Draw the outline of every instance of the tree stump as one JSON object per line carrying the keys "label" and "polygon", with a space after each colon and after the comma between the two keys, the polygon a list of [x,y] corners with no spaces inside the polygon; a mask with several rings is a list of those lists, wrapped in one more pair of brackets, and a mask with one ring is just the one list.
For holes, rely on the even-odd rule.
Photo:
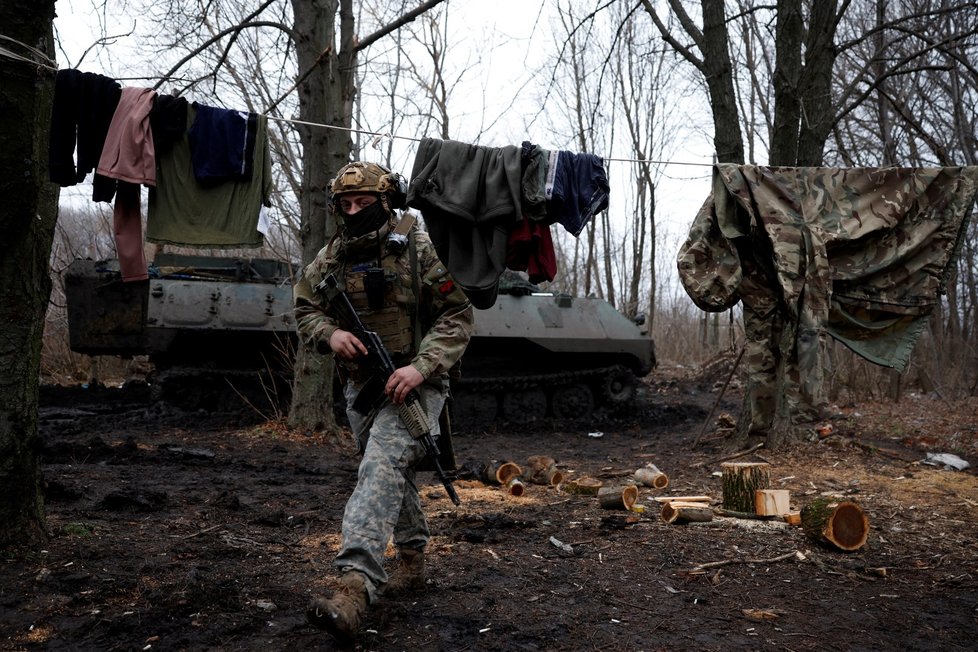
{"label": "tree stump", "polygon": [[770,476],[769,463],[736,462],[721,463],[722,477],[722,505],[724,509],[740,512],[754,513],[755,492],[760,489],[768,489],[770,484]]}
{"label": "tree stump", "polygon": [[563,480],[563,475],[556,466],[555,460],[551,457],[538,455],[527,457],[527,463],[529,467],[527,478],[531,483],[538,484],[555,486],[560,484]]}
{"label": "tree stump", "polygon": [[636,469],[634,476],[637,481],[646,486],[661,490],[668,487],[669,481],[668,476],[653,464],[649,464],[637,470]]}
{"label": "tree stump", "polygon": [[566,493],[582,495],[596,495],[603,485],[602,481],[588,476],[582,476],[561,483],[561,489]]}
{"label": "tree stump", "polygon": [[817,542],[848,552],[860,549],[865,545],[869,530],[869,521],[862,509],[855,502],[828,498],[819,498],[804,507],[801,511],[801,523],[804,530],[809,537]]}
{"label": "tree stump", "polygon": [[629,484],[630,485],[602,487],[597,491],[597,495],[600,506],[605,509],[611,509],[630,510],[637,500],[638,494],[637,485]]}
{"label": "tree stump", "polygon": [[707,503],[701,502],[682,502],[676,501],[663,503],[660,513],[660,517],[663,522],[670,524],[684,524],[692,522],[708,522],[713,520],[713,511]]}

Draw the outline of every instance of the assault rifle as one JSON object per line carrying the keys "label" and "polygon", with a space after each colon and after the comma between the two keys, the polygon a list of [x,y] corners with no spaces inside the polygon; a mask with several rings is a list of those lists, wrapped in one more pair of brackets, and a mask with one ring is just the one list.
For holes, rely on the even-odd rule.
{"label": "assault rifle", "polygon": [[[340,289],[335,275],[329,274],[316,288],[324,293],[343,324],[350,326],[350,331],[366,346],[368,363],[376,373],[361,391],[354,403],[354,409],[364,414],[368,413],[371,407],[384,398],[384,386],[396,368],[378,333],[366,328],[345,292]],[[418,393],[416,389],[409,392],[402,403],[396,405],[399,415],[412,437],[421,443],[449,497],[456,506],[461,503],[452,483],[452,479],[443,469],[439,460],[439,452]]]}

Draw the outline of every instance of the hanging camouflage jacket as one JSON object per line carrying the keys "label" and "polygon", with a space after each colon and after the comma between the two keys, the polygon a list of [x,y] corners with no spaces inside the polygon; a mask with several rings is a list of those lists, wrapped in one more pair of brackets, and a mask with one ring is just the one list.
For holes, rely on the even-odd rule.
{"label": "hanging camouflage jacket", "polygon": [[787,321],[802,329],[827,333],[873,363],[904,369],[918,335],[938,300],[958,252],[978,186],[978,167],[916,168],[784,168],[722,164],[714,167],[713,191],[697,215],[678,257],[680,278],[689,296],[704,310],[721,311],[742,300],[763,310],[778,307]]}

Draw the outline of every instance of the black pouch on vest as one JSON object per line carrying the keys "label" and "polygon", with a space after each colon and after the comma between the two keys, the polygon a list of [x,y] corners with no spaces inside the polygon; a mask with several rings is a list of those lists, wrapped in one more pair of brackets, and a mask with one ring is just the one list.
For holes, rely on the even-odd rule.
{"label": "black pouch on vest", "polygon": [[381,310],[384,306],[385,284],[385,274],[383,269],[378,267],[374,267],[366,270],[364,281],[364,287],[368,302],[368,305],[371,310]]}

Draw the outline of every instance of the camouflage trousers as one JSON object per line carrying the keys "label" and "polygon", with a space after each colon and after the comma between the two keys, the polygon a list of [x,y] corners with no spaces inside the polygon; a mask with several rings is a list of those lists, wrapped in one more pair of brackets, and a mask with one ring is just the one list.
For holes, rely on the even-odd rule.
{"label": "camouflage trousers", "polygon": [[783,328],[783,319],[774,311],[762,317],[745,305],[743,314],[746,337],[746,359],[748,375],[748,393],[751,411],[749,435],[766,436],[772,426],[778,403],[779,388],[777,375],[780,357],[780,335]]}
{"label": "camouflage trousers", "polygon": [[[382,564],[389,540],[393,537],[395,545],[414,548],[425,547],[429,538],[429,531],[415,483],[415,467],[424,457],[425,453],[422,445],[410,435],[399,416],[396,406],[387,401],[377,413],[369,430],[366,442],[360,442],[363,455],[359,468],[357,484],[345,507],[342,525],[342,542],[334,564],[341,572],[358,571],[366,577],[370,601],[374,602],[389,578]],[[423,384],[419,389],[434,436],[438,434],[438,418],[446,399],[447,391],[440,382]],[[348,407],[347,411],[354,433],[362,430],[366,418],[351,408],[357,390],[348,384],[345,393]]]}
{"label": "camouflage trousers", "polygon": [[[821,352],[822,336],[803,312],[799,324],[786,324],[784,319],[776,310],[764,317],[745,306],[743,315],[746,337],[746,358],[748,370],[748,393],[751,411],[749,436],[767,436],[779,407],[789,416],[793,424],[803,425],[816,421],[827,409],[823,381],[824,373]],[[779,383],[779,372],[783,376]],[[779,398],[784,402],[779,406]]]}

